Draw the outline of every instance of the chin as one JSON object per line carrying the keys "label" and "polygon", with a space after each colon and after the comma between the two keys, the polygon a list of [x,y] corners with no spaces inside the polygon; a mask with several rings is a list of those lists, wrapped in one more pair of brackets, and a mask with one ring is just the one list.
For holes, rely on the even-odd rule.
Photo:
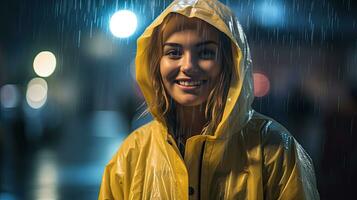
{"label": "chin", "polygon": [[182,106],[189,107],[202,105],[205,101],[205,99],[197,98],[182,98],[178,99],[175,99],[176,103],[177,103]]}

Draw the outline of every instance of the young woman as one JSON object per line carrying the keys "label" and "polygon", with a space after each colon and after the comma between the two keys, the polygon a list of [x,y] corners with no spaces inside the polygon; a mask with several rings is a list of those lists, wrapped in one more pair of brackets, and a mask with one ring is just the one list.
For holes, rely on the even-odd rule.
{"label": "young woman", "polygon": [[257,199],[318,199],[313,167],[309,156],[287,130],[275,121],[252,110],[251,105],[253,98],[252,64],[246,38],[234,14],[217,0],[179,0],[173,2],[146,30],[138,40],[138,47],[136,61],[138,82],[154,120],[130,134],[105,169],[98,199]]}

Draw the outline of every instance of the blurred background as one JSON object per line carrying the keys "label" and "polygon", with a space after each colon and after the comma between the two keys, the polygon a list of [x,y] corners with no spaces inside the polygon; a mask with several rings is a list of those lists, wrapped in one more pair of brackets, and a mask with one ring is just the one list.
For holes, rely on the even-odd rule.
{"label": "blurred background", "polygon": [[[136,47],[136,40],[144,30],[163,9],[173,1],[167,0],[1,0],[0,5],[0,195],[0,200],[29,199],[97,199],[103,169],[120,144],[131,131],[150,120],[150,116],[139,117],[145,108],[143,99],[134,78],[135,69],[134,62]],[[353,199],[354,191],[352,182],[357,178],[357,147],[354,143],[357,138],[357,2],[352,0],[221,0],[236,13],[248,37],[253,56],[255,93],[254,109],[275,119],[286,126],[313,158],[321,199]]]}

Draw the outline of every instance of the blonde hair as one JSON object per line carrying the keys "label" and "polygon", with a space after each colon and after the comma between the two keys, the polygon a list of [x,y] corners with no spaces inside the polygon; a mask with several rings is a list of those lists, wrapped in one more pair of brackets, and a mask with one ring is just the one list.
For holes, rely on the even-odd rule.
{"label": "blonde hair", "polygon": [[223,115],[226,100],[231,81],[234,63],[233,62],[232,49],[231,40],[223,33],[211,25],[201,20],[200,27],[195,26],[191,23],[189,18],[179,14],[171,13],[166,17],[161,25],[154,29],[153,35],[152,35],[148,51],[148,56],[150,71],[150,75],[152,77],[152,85],[155,91],[154,101],[151,106],[155,106],[159,115],[165,122],[169,130],[175,130],[177,130],[177,126],[178,122],[175,115],[176,109],[175,103],[165,90],[160,72],[160,61],[163,54],[163,46],[165,35],[170,35],[165,32],[170,23],[175,23],[168,31],[174,32],[178,30],[193,29],[198,29],[199,32],[208,27],[212,27],[219,32],[219,52],[222,58],[221,71],[215,86],[211,91],[206,102],[205,115],[207,121],[201,133],[204,134],[213,134],[221,120]]}

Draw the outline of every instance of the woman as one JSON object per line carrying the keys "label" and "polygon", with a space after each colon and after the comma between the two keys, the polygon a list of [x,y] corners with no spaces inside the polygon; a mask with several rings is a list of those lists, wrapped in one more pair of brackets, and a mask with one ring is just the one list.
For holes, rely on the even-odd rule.
{"label": "woman", "polygon": [[146,30],[138,40],[138,47],[136,60],[137,72],[137,79],[154,120],[130,134],[105,169],[98,199],[318,199],[313,167],[309,157],[288,131],[275,121],[252,110],[251,105],[253,98],[252,75],[250,54],[246,39],[241,27],[232,12],[220,2],[213,0],[179,0],[173,2]]}

